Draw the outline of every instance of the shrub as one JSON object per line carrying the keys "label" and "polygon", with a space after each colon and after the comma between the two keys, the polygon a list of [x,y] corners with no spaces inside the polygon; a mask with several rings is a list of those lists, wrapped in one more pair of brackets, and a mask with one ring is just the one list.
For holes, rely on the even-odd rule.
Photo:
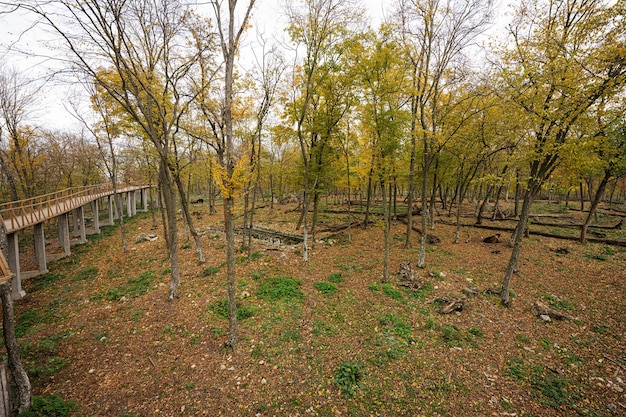
{"label": "shrub", "polygon": [[305,296],[299,288],[301,284],[301,281],[288,277],[273,277],[269,278],[265,278],[259,285],[257,291],[257,295],[261,298],[267,301],[277,301],[281,300],[285,301],[294,299],[299,300],[303,299]]}
{"label": "shrub", "polygon": [[357,388],[361,387],[361,381],[364,375],[363,369],[361,364],[352,362],[344,362],[335,373],[334,379],[334,383],[340,391],[344,397],[349,398],[353,396]]}
{"label": "shrub", "polygon": [[68,416],[72,410],[76,408],[73,400],[66,401],[62,398],[54,394],[50,395],[44,396],[34,396],[33,400],[33,404],[28,410],[21,414],[22,417],[61,417]]}
{"label": "shrub", "polygon": [[323,281],[319,281],[321,282],[316,282],[314,285],[315,288],[324,294],[328,296],[332,296],[336,293],[338,289],[337,285],[334,284],[329,282]]}
{"label": "shrub", "polygon": [[344,280],[341,273],[332,273],[327,278],[329,282],[336,283],[340,283],[344,282]]}

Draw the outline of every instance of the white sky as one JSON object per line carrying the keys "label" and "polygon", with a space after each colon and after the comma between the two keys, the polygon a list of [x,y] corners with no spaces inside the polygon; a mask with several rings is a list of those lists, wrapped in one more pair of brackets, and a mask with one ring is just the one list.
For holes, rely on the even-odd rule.
{"label": "white sky", "polygon": [[[34,79],[42,83],[54,69],[59,67],[59,63],[47,57],[55,56],[55,52],[45,47],[44,42],[49,39],[49,35],[40,30],[32,30],[24,34],[22,33],[32,25],[32,17],[23,13],[14,13],[10,15],[0,15],[0,60],[4,65],[22,71],[25,78]],[[73,85],[54,79],[40,91],[33,110],[29,115],[29,122],[50,129],[79,129],[79,124],[65,109],[70,107],[69,100],[76,102],[81,100],[82,88],[77,84]],[[268,37],[284,38],[283,28],[285,27],[286,19],[283,14],[283,0],[257,0],[253,17],[253,30],[247,34],[248,46],[254,41],[257,28]],[[362,0],[370,18],[370,27],[377,27],[395,2],[388,0]],[[504,24],[502,18],[505,12],[500,12],[496,17],[496,27],[502,28]],[[507,3],[511,0],[500,0]]]}

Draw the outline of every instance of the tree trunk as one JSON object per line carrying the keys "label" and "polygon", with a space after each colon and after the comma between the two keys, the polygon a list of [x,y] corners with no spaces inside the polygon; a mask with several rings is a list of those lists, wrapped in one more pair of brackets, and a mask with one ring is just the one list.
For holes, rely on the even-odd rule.
{"label": "tree trunk", "polygon": [[[385,283],[389,281],[389,263],[390,241],[390,232],[391,220],[390,222],[391,184],[389,187],[389,193],[386,192],[386,187],[383,181],[381,179],[381,185],[382,195],[384,210],[384,256],[383,275],[382,282]],[[386,200],[388,199],[387,194],[389,194],[389,202]]]}
{"label": "tree trunk", "polygon": [[371,203],[372,195],[372,187],[373,165],[373,161],[372,159],[372,164],[369,171],[368,178],[367,194],[366,199],[366,206],[364,222],[364,228],[368,228],[369,219],[369,215]]}
{"label": "tree trunk", "polygon": [[586,243],[586,237],[587,231],[591,223],[593,217],[596,212],[598,205],[604,194],[606,187],[611,176],[611,170],[607,169],[605,172],[591,205],[590,209],[583,224],[581,228],[581,232],[580,239],[581,243]]}
{"label": "tree trunk", "polygon": [[510,301],[509,296],[510,281],[514,272],[517,272],[520,255],[522,241],[524,236],[524,230],[526,229],[532,203],[532,188],[529,184],[529,188],[525,192],[520,218],[516,227],[514,234],[513,248],[509,263],[503,281],[501,292],[501,299],[504,305],[508,305]]}
{"label": "tree trunk", "polygon": [[205,258],[203,254],[202,246],[200,238],[194,226],[192,217],[189,211],[189,205],[187,195],[185,192],[184,187],[178,175],[175,175],[175,180],[181,201],[182,210],[184,215],[190,232],[194,240],[198,257],[201,264],[206,262]]}
{"label": "tree trunk", "polygon": [[171,173],[168,166],[168,161],[161,159],[159,173],[161,180],[162,193],[166,211],[165,215],[167,222],[167,243],[171,269],[171,278],[168,296],[168,300],[172,301],[179,296],[177,292],[180,278],[179,271],[178,242],[178,234],[176,206],[176,192],[174,188],[174,184]]}
{"label": "tree trunk", "polygon": [[19,415],[29,409],[33,401],[30,381],[21,361],[17,339],[15,333],[15,321],[13,305],[12,286],[12,280],[8,280],[0,284],[0,297],[2,301],[3,323],[3,335],[8,357],[8,365],[18,390],[18,401],[19,403],[17,409]]}

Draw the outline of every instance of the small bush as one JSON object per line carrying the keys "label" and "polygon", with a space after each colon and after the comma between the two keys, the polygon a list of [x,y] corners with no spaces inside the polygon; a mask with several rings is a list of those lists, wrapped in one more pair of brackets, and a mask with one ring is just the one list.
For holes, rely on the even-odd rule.
{"label": "small bush", "polygon": [[209,266],[202,271],[202,275],[203,277],[214,276],[218,271],[219,273],[220,267],[213,266]]}
{"label": "small bush", "polygon": [[21,414],[22,417],[61,417],[68,416],[72,410],[76,408],[73,400],[66,401],[62,398],[54,394],[46,396],[34,396],[33,400],[33,404],[28,410]]}
{"label": "small bush", "polygon": [[334,384],[346,398],[352,397],[357,389],[361,386],[361,381],[364,375],[362,364],[351,362],[344,362],[335,373],[334,380]]}
{"label": "small bush", "polygon": [[255,252],[251,253],[250,258],[252,260],[258,260],[262,258],[263,254],[257,251],[258,252]]}
{"label": "small bush", "polygon": [[343,278],[341,273],[331,273],[327,278],[328,281],[334,283],[340,283],[344,282],[344,278]]}
{"label": "small bush", "polygon": [[259,285],[257,291],[259,298],[269,301],[277,301],[281,300],[286,301],[295,299],[296,300],[301,300],[306,296],[299,288],[301,284],[301,281],[288,277],[273,277],[271,278],[265,278]]}
{"label": "small bush", "polygon": [[314,285],[315,288],[327,296],[334,296],[338,289],[337,285],[334,284],[329,282],[323,281],[319,281],[321,282],[316,282]]}

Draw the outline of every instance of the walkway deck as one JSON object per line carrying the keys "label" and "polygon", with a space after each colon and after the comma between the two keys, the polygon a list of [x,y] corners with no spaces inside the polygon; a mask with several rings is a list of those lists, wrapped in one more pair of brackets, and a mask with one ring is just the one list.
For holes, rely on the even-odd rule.
{"label": "walkway deck", "polygon": [[[61,191],[28,199],[0,204],[0,220],[3,224],[6,234],[13,233],[69,212],[88,203],[114,194],[113,186],[109,184],[101,184],[99,185],[66,189]],[[118,194],[141,190],[148,186],[122,186],[117,189]]]}

